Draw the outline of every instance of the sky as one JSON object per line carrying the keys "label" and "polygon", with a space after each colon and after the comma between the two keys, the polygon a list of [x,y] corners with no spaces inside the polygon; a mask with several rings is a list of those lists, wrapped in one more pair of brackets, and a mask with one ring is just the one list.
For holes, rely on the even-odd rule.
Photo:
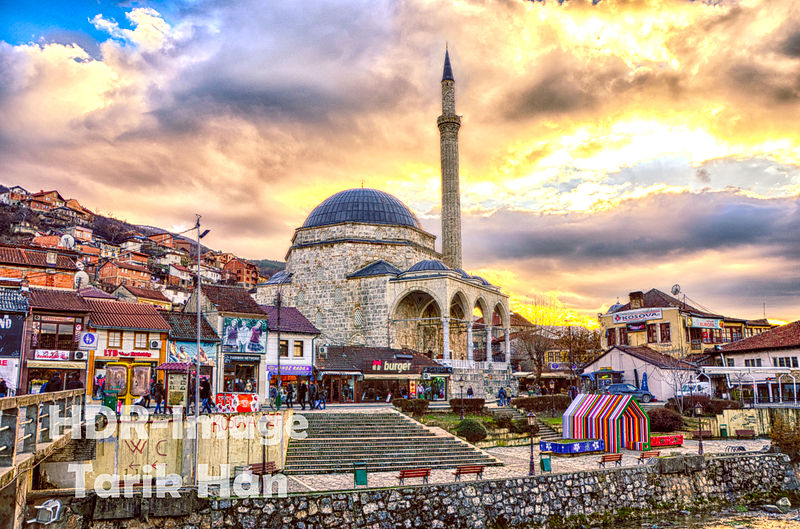
{"label": "sky", "polygon": [[518,309],[543,298],[559,308],[559,317],[585,324],[632,291],[680,285],[685,294],[710,311],[749,318],[800,319],[800,128],[800,7],[790,0],[740,1],[617,0],[553,2],[527,1],[328,1],[28,2],[0,1],[0,183],[36,190],[55,188],[95,211],[133,222],[177,230],[191,225],[197,212],[210,230],[207,245],[254,259],[283,259],[292,235],[315,205],[337,191],[362,186],[386,190],[408,204],[429,232],[440,235],[440,162],[436,117],[441,113],[441,75],[445,44],[449,47],[456,83],[456,108],[462,119],[460,146],[464,268],[502,286]]}

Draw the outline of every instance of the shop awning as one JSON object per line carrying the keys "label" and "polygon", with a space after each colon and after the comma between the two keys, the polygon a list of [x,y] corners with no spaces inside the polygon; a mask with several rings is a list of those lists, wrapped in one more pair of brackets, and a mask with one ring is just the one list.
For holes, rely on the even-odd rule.
{"label": "shop awning", "polygon": [[422,376],[419,374],[374,374],[368,373],[364,375],[364,379],[367,380],[381,379],[390,380],[419,380]]}
{"label": "shop awning", "polygon": [[360,376],[363,374],[359,371],[335,371],[319,370],[320,375],[330,376],[331,375],[355,376]]}
{"label": "shop awning", "polygon": [[[174,372],[186,372],[190,370],[193,372],[196,370],[196,364],[193,362],[167,362],[160,364],[156,369],[159,370]],[[208,364],[201,363],[201,367],[214,367]]]}
{"label": "shop awning", "polygon": [[86,370],[86,362],[65,361],[51,360],[28,360],[26,364],[28,368],[58,369],[77,369]]}

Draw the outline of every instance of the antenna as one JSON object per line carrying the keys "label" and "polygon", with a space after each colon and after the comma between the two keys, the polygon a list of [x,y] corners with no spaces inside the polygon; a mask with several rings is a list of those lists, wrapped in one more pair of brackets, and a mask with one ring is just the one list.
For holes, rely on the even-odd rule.
{"label": "antenna", "polygon": [[74,279],[74,288],[79,289],[89,284],[89,278],[88,274],[84,271],[80,271],[75,274]]}
{"label": "antenna", "polygon": [[672,285],[671,292],[673,296],[677,296],[681,292],[681,288],[679,284]]}
{"label": "antenna", "polygon": [[75,241],[74,237],[68,234],[65,234],[60,237],[59,244],[60,247],[64,247],[68,249],[73,249],[75,245]]}

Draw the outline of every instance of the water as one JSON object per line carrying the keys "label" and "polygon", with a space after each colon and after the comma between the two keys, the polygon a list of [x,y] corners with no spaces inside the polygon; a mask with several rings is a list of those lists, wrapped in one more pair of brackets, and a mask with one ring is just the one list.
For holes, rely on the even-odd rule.
{"label": "water", "polygon": [[666,520],[662,519],[646,521],[641,520],[624,525],[617,526],[616,529],[800,529],[800,513],[795,511],[786,515],[775,516],[771,517],[761,513],[749,513],[695,517],[688,517],[679,516]]}

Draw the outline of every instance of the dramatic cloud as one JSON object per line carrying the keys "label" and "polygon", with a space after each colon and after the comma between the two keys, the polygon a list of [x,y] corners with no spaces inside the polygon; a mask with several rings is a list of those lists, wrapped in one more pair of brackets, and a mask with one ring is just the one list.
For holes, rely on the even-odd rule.
{"label": "dramatic cloud", "polygon": [[663,0],[584,2],[339,2],[242,2],[182,2],[77,14],[74,26],[48,30],[39,41],[0,43],[0,160],[4,183],[57,189],[95,209],[140,223],[175,228],[189,225],[197,212],[212,229],[208,244],[252,258],[282,258],[293,230],[317,203],[339,190],[362,185],[386,189],[417,211],[427,229],[438,234],[439,172],[437,117],[444,42],[449,42],[457,85],[457,110],[462,113],[461,170],[467,266],[503,285],[520,303],[548,293],[589,316],[633,290],[687,283],[695,299],[728,313],[758,317],[765,300],[771,317],[800,318],[797,240],[800,151],[795,117],[800,109],[800,14],[791,0],[722,2]]}

